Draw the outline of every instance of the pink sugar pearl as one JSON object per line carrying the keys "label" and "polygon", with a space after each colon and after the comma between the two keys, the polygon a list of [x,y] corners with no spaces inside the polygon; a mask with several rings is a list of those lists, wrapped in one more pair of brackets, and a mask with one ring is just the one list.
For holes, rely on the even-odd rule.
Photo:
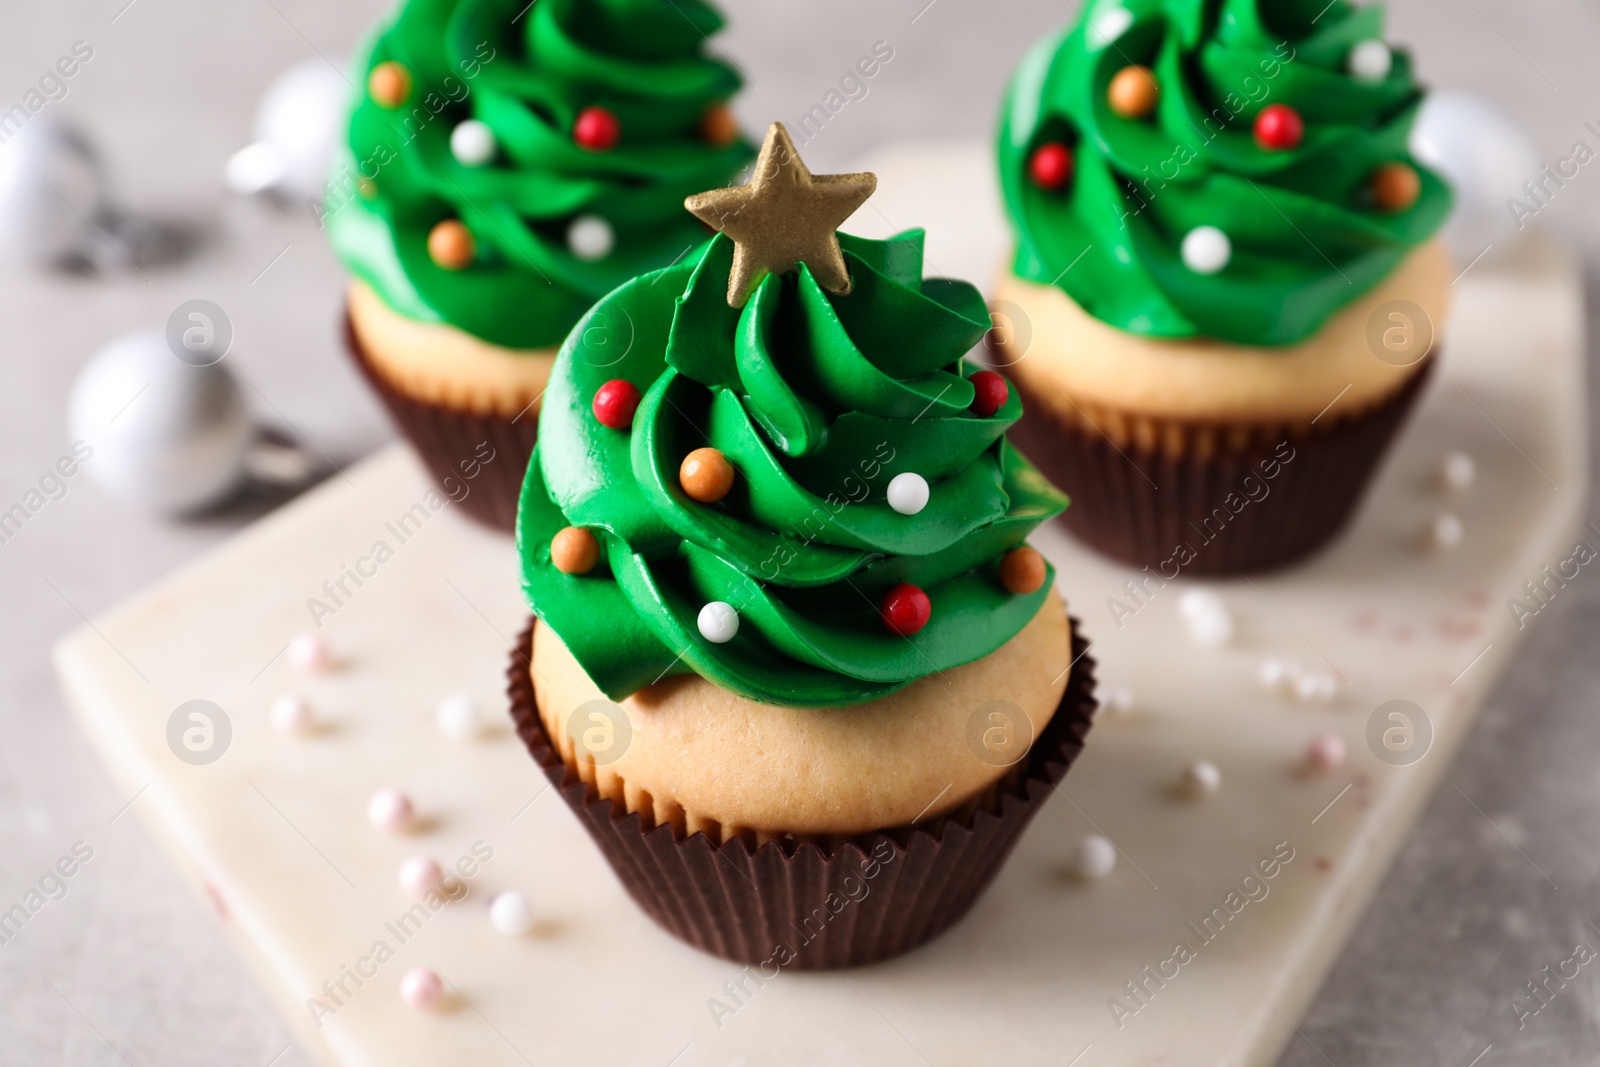
{"label": "pink sugar pearl", "polygon": [[288,645],[287,656],[292,666],[297,670],[304,673],[320,673],[328,670],[332,664],[332,656],[326,641],[318,634],[309,632],[296,635]]}
{"label": "pink sugar pearl", "polygon": [[427,1009],[436,1006],[443,997],[443,981],[437,973],[427,968],[416,968],[404,974],[400,986],[400,996],[406,1004],[416,1009]]}
{"label": "pink sugar pearl", "polygon": [[1322,734],[1313,738],[1307,747],[1305,759],[1308,768],[1317,773],[1330,771],[1342,765],[1346,757],[1346,746],[1342,739],[1332,734]]}
{"label": "pink sugar pearl", "polygon": [[413,805],[405,795],[394,789],[381,789],[372,796],[367,807],[367,815],[372,825],[382,830],[398,833],[403,832],[410,828],[414,815]]}
{"label": "pink sugar pearl", "polygon": [[430,893],[441,893],[443,884],[443,873],[439,864],[431,858],[424,856],[413,856],[405,861],[400,867],[398,879],[401,887],[408,895],[416,899],[423,899]]}

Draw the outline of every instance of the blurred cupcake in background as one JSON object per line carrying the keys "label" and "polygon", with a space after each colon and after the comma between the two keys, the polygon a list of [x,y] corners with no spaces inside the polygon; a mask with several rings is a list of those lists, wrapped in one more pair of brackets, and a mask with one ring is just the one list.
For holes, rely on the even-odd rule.
{"label": "blurred cupcake in background", "polygon": [[1171,576],[1254,572],[1292,563],[1326,545],[1344,527],[1427,379],[1448,309],[1452,264],[1437,235],[1450,209],[1450,192],[1408,152],[1408,135],[1422,99],[1408,55],[1384,42],[1382,8],[1332,0],[1095,0],[1076,24],[1036,46],[1016,72],[1005,102],[998,149],[1002,184],[1017,240],[1016,260],[997,285],[999,314],[1012,326],[994,347],[1030,410],[1015,434],[1020,445],[1051,479],[1071,488],[1076,503],[1064,519],[1073,532],[1103,553]]}
{"label": "blurred cupcake in background", "polygon": [[[350,272],[347,339],[353,356],[444,491],[479,520],[509,531],[536,430],[538,407],[558,344],[595,300],[638,273],[670,264],[704,240],[705,228],[681,210],[684,196],[731,180],[754,155],[727,107],[741,80],[729,66],[705,55],[706,39],[721,27],[721,16],[699,0],[547,0],[535,5],[484,0],[410,0],[376,31],[357,65],[359,92],[322,211],[334,247]],[[631,341],[623,321],[592,349],[617,359]]]}

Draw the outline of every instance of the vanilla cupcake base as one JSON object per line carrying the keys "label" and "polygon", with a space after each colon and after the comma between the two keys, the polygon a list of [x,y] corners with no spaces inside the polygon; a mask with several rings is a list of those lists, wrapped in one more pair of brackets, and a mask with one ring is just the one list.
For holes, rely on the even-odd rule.
{"label": "vanilla cupcake base", "polygon": [[1004,775],[985,804],[930,821],[853,836],[842,842],[780,838],[758,846],[738,835],[717,844],[704,833],[687,834],[669,822],[656,823],[611,801],[562,757],[544,725],[530,666],[535,654],[534,623],[520,636],[508,669],[510,709],[518,731],[539,766],[589,832],[635,903],[669,932],[701,950],[761,968],[767,978],[784,969],[806,970],[857,966],[896,956],[932,939],[963,917],[1000,869],[1021,834],[1080,753],[1094,714],[1094,663],[1070,619],[1070,672],[1057,707],[1021,761]]}

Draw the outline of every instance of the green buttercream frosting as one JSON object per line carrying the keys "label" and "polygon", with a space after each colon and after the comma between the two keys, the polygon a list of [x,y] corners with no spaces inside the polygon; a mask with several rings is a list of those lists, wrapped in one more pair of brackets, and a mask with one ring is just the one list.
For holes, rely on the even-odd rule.
{"label": "green buttercream frosting", "polygon": [[[884,242],[839,235],[854,288],[842,297],[822,290],[808,268],[766,278],[742,310],[726,303],[734,244],[718,234],[682,262],[627,283],[600,302],[571,333],[554,366],[520,506],[517,536],[527,603],[557,632],[597,685],[616,701],[666,675],[691,672],[756,701],[807,707],[851,705],[884,696],[918,678],[981,658],[1017,634],[1038,612],[1054,577],[1035,593],[1014,596],[998,581],[998,558],[1068,503],[1003,437],[1022,412],[1015,393],[989,418],[972,412],[974,366],[963,359],[991,325],[982,297],[967,283],[922,278],[922,232],[911,231]],[[738,471],[732,493],[712,505],[695,503],[677,482],[682,457],[705,445],[721,450]],[[887,630],[878,609],[886,590],[901,582],[921,587],[932,601],[931,621],[909,639]],[[600,538],[602,562],[588,575],[564,575],[551,564],[550,540],[567,525],[588,527]],[[632,382],[643,396],[630,429],[607,429],[592,413],[594,393],[612,378]],[[889,480],[906,471],[924,476],[932,492],[920,514],[900,515],[885,499]],[[718,600],[739,612],[738,634],[724,645],[707,641],[696,626],[701,607]]]}
{"label": "green buttercream frosting", "polygon": [[[331,197],[325,208],[332,244],[353,274],[373,286],[391,308],[418,321],[448,323],[494,344],[523,349],[557,345],[594,301],[631,277],[674,261],[704,240],[706,229],[681,210],[686,195],[725,184],[754,156],[744,139],[718,147],[699,131],[707,109],[733,95],[741,81],[729,65],[706,56],[706,39],[721,27],[720,15],[698,0],[408,0],[372,38],[357,65],[359,92],[331,185],[348,195]],[[426,243],[433,225],[460,218],[475,238],[477,261],[462,271],[445,270],[430,259]],[[572,135],[578,114],[588,107],[605,108],[621,125],[618,144],[604,152],[580,147]],[[570,224],[586,215],[603,219],[615,234],[611,252],[596,260],[581,259],[567,247]],[[487,124],[496,147],[489,163],[466,166],[451,151],[451,134],[468,118]],[[393,59],[411,74],[410,97],[397,108],[382,107],[367,90],[371,69]],[[354,189],[356,174],[372,182],[364,194]]]}
{"label": "green buttercream frosting", "polygon": [[[1020,65],[1007,94],[1000,133],[999,162],[1005,198],[1019,239],[1014,272],[1024,279],[1058,286],[1091,314],[1120,329],[1158,337],[1207,336],[1250,345],[1287,346],[1314,335],[1334,313],[1370,290],[1442,226],[1451,202],[1446,185],[1411,158],[1406,141],[1422,98],[1407,54],[1396,49],[1387,76],[1363,79],[1349,70],[1356,45],[1383,39],[1383,8],[1330,0],[1090,0],[1077,24],[1040,43]],[[1161,93],[1155,111],[1142,119],[1118,116],[1107,103],[1108,85],[1123,66],[1151,67]],[[1377,209],[1370,191],[1373,172],[1388,162],[1406,162],[1419,171],[1422,193],[1413,207],[1392,213]],[[1304,118],[1304,140],[1294,149],[1269,152],[1256,144],[1252,124],[1262,109],[1281,102]],[[1232,241],[1231,261],[1210,276],[1187,268],[1180,252],[1184,236],[1201,225],[1220,228]],[[1050,192],[1028,178],[1029,158],[1038,145],[1065,142],[1075,156],[1075,175],[1065,188]]]}

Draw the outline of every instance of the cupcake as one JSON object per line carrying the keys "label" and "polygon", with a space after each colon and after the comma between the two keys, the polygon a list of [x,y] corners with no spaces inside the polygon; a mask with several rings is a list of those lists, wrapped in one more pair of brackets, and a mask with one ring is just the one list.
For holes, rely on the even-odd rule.
{"label": "cupcake", "polygon": [[[963,361],[990,325],[983,298],[967,283],[922,279],[922,232],[874,242],[834,232],[874,189],[873,175],[810,176],[781,125],[771,127],[752,184],[689,198],[690,209],[721,231],[678,263],[625,284],[600,302],[569,336],[552,372],[517,520],[524,594],[535,616],[509,666],[512,713],[530,751],[584,823],[636,902],[670,932],[709,952],[765,967],[827,968],[862,964],[912,949],[957,921],[993,877],[1021,831],[1079,751],[1093,711],[1091,662],[1054,586],[1053,568],[1023,539],[1068,503],[1004,438],[1022,409],[1002,378]],[[616,319],[633,323],[635,343],[619,360],[603,361],[587,346]]]}
{"label": "cupcake", "polygon": [[[706,229],[680,210],[685,195],[732,180],[754,154],[737,130],[726,102],[740,85],[733,69],[704,55],[706,39],[722,22],[701,0],[550,0],[534,5],[476,0],[409,0],[375,33],[358,64],[360,92],[321,212],[335,249],[349,270],[347,337],[351,353],[445,493],[476,518],[509,531],[535,436],[538,406],[559,344],[591,304],[622,282],[680,258],[705,239]],[[620,352],[629,339],[615,335],[609,343]]]}
{"label": "cupcake", "polygon": [[1071,487],[1077,504],[1064,517],[1072,532],[1103,553],[1164,575],[1249,573],[1294,563],[1329,543],[1346,523],[1428,378],[1448,307],[1453,268],[1437,234],[1451,206],[1446,185],[1412,158],[1406,142],[1422,97],[1407,55],[1383,42],[1383,9],[1337,0],[1091,0],[1078,23],[1036,46],[1015,74],[1004,106],[998,157],[1006,204],[1018,240],[1014,262],[997,283],[995,359],[1013,378],[1030,411],[1016,432],[1019,445],[1051,478]]}

